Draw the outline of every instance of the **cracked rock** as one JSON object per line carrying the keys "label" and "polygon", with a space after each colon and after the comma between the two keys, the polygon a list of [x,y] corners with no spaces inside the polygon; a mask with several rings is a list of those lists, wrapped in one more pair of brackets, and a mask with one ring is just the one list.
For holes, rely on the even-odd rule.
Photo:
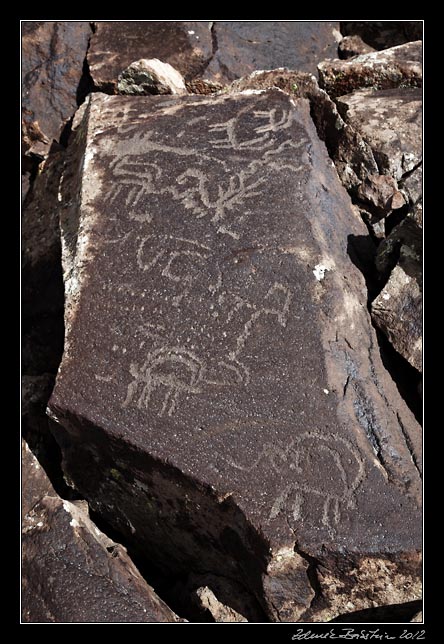
{"label": "cracked rock", "polygon": [[83,64],[91,31],[89,23],[84,21],[41,22],[33,21],[24,21],[22,25],[22,107],[23,137],[26,153],[43,157],[47,155],[53,140],[59,141],[62,130],[77,108],[77,91],[82,75]]}
{"label": "cracked rock", "polygon": [[213,36],[216,46],[214,56],[204,74],[204,79],[224,83],[230,82],[255,70],[273,69],[281,67],[286,67],[303,72],[315,72],[317,62],[326,58],[336,56],[338,41],[341,39],[338,22],[258,21],[216,21],[213,26]]}
{"label": "cracked rock", "polygon": [[89,520],[87,503],[83,502],[71,503],[60,498],[55,492],[48,478],[26,443],[22,441],[22,616],[24,623],[123,622],[182,622],[157,596],[154,591],[144,580],[128,556],[124,548],[107,537]]}
{"label": "cracked rock", "polygon": [[350,60],[326,60],[319,63],[318,67],[320,87],[326,90],[329,95],[333,98],[347,94],[355,90],[369,87],[373,89],[391,89],[401,87],[422,87],[422,41],[416,41],[377,52],[366,53],[355,57]]}
{"label": "cracked rock", "polygon": [[64,356],[49,407],[67,476],[92,507],[137,547],[149,550],[161,568],[187,574],[189,570],[238,580],[272,621],[321,621],[369,607],[415,600],[421,595],[420,429],[384,368],[366,304],[367,293],[363,277],[348,255],[355,240],[367,235],[365,224],[355,213],[311,120],[308,102],[275,89],[204,97],[128,97],[93,94],[75,122],[74,155],[68,193],[79,196],[67,206],[62,182],[62,225],[66,303]]}
{"label": "cracked rock", "polygon": [[88,62],[92,78],[96,89],[108,93],[117,93],[118,78],[133,62],[142,59],[158,59],[170,65],[182,75],[186,81],[199,77],[207,65],[213,54],[211,23],[203,21],[178,22],[174,21],[118,21],[114,22],[97,22],[88,53]]}

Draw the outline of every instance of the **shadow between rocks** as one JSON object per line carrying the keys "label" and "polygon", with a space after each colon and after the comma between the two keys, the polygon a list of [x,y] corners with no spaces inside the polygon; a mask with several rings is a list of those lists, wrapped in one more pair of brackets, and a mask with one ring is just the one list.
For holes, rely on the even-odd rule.
{"label": "shadow between rocks", "polygon": [[[383,364],[395,383],[401,396],[420,424],[422,424],[422,400],[420,392],[420,388],[422,381],[422,376],[412,365],[395,350],[387,338],[374,324],[374,326]],[[368,294],[367,305],[369,309],[372,301],[380,292],[383,286],[380,275],[377,271],[375,265],[376,246],[370,236],[361,236],[349,235],[347,249],[348,254],[352,262],[360,271],[364,277]]]}

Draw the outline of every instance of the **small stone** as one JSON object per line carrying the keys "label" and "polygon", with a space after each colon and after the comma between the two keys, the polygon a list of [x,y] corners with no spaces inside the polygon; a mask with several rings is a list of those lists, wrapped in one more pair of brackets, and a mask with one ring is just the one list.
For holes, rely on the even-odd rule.
{"label": "small stone", "polygon": [[375,323],[382,330],[396,350],[414,367],[422,373],[422,273],[421,266],[417,260],[409,255],[409,247],[405,246],[401,248],[401,257],[398,263],[391,273],[389,279],[382,292],[372,303],[371,307],[372,317]]}
{"label": "small stone", "polygon": [[195,591],[201,610],[205,610],[209,612],[214,620],[214,622],[232,622],[236,623],[241,622],[248,622],[248,620],[240,614],[230,607],[225,605],[219,601],[211,589],[207,587],[200,587]]}
{"label": "small stone", "polygon": [[398,189],[397,183],[391,176],[375,174],[370,174],[364,180],[358,188],[357,194],[360,199],[381,211],[381,214],[387,213],[394,208],[393,202],[395,199],[395,206],[398,208],[404,205],[405,201]]}
{"label": "small stone", "polygon": [[186,81],[199,77],[212,57],[212,46],[211,23],[203,21],[188,22],[172,21],[116,21],[112,22],[100,21],[95,24],[95,32],[92,37],[88,53],[88,63],[95,87],[103,92],[117,93],[118,77],[135,61],[142,59],[158,59],[170,65],[181,74]]}
{"label": "small stone", "polygon": [[134,62],[119,76],[118,80],[117,89],[119,94],[139,95],[160,94],[172,94],[179,95],[187,92],[183,78],[180,73],[169,64],[156,59],[147,60],[143,59]]}
{"label": "small stone", "polygon": [[360,36],[355,35],[353,36],[346,36],[339,42],[338,48],[339,58],[344,59],[348,59],[358,55],[370,53],[376,50],[364,42]]}

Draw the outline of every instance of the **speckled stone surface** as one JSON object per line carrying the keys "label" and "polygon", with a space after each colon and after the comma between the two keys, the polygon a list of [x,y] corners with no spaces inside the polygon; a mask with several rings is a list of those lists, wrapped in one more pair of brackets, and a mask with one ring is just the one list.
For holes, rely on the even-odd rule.
{"label": "speckled stone surface", "polygon": [[[66,350],[49,406],[67,475],[95,509],[166,568],[212,573],[238,579],[253,594],[273,621],[324,620],[344,612],[416,599],[420,593],[421,511],[421,431],[383,367],[367,309],[365,282],[349,256],[355,239],[367,234],[336,174],[313,125],[306,99],[294,100],[279,90],[210,97],[119,97],[94,95],[74,123],[76,138],[71,150],[73,171],[62,184],[62,225],[66,298]],[[321,594],[311,585],[315,575]]]}

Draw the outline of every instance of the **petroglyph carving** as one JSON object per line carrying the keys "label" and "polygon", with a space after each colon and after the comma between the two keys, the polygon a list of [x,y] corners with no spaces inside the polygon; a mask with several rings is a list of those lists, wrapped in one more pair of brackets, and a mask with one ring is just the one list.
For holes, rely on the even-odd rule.
{"label": "petroglyph carving", "polygon": [[203,392],[201,383],[204,371],[204,365],[195,354],[183,347],[162,347],[148,354],[146,361],[140,366],[133,363],[130,367],[130,372],[134,379],[129,385],[123,407],[126,407],[133,403],[139,408],[148,408],[151,399],[158,390],[161,401],[161,406],[158,414],[171,416],[175,411],[181,394],[195,394]]}
{"label": "petroglyph carving", "polygon": [[[278,110],[274,108],[270,110],[251,110],[251,108],[242,108],[236,116],[224,122],[212,124],[209,128],[210,134],[218,135],[218,138],[210,139],[210,143],[216,148],[221,149],[231,149],[239,151],[248,150],[264,150],[273,145],[274,140],[270,133],[275,133],[281,130],[289,128],[293,122],[293,117],[289,110],[281,110],[281,116],[278,116]],[[253,128],[249,123],[252,117],[256,121],[253,121]],[[250,134],[250,138],[245,138],[245,133]]]}
{"label": "petroglyph carving", "polygon": [[[356,446],[346,439],[338,435],[311,431],[303,433],[284,446],[277,444],[266,444],[257,459],[251,465],[242,465],[223,456],[224,460],[236,469],[249,472],[261,467],[275,472],[280,479],[287,482],[272,503],[268,520],[273,520],[282,512],[292,516],[295,521],[301,519],[304,506],[312,495],[322,501],[321,523],[333,534],[341,519],[341,509],[354,509],[356,505],[355,497],[357,490],[365,478],[364,461]],[[321,459],[323,466],[331,472],[330,478],[320,480],[319,487],[313,480],[313,463],[315,458]]]}
{"label": "petroglyph carving", "polygon": [[[287,170],[298,173],[306,167],[305,163],[295,163],[284,154],[289,149],[295,150],[306,144],[305,140],[295,141],[289,138],[283,141],[276,137],[278,133],[289,128],[293,122],[293,117],[289,109],[274,109],[267,110],[253,109],[249,106],[241,109],[234,117],[223,123],[209,124],[209,134],[217,134],[217,138],[208,140],[213,147],[209,152],[185,147],[175,147],[157,139],[157,131],[133,126],[118,132],[121,139],[115,146],[114,160],[110,164],[110,170],[116,181],[108,196],[110,205],[119,199],[122,209],[131,219],[151,223],[152,216],[147,198],[150,194],[159,197],[166,196],[181,203],[184,208],[199,219],[208,216],[218,233],[240,240],[239,226],[245,217],[242,206],[250,199],[261,194],[261,189],[267,184],[267,177],[257,175],[260,169],[280,172]],[[246,159],[245,167],[236,172],[230,172],[229,160],[219,158],[215,151],[222,148],[237,151],[263,151],[263,158],[252,160]],[[169,176],[170,168],[176,168],[177,164],[164,163],[163,155],[190,158],[189,167],[183,172],[183,162],[175,176]],[[201,169],[204,162],[210,167],[222,164],[224,171],[215,178],[211,172]],[[227,219],[227,215],[236,212],[236,229]]]}
{"label": "petroglyph carving", "polygon": [[227,318],[228,323],[244,306],[251,310],[251,315],[245,323],[241,332],[236,339],[236,346],[235,350],[228,353],[229,359],[236,361],[244,348],[247,341],[260,317],[270,315],[276,316],[278,323],[284,328],[287,323],[289,310],[292,297],[291,291],[285,286],[276,282],[267,292],[263,301],[271,305],[258,305],[253,302],[237,297],[235,305],[229,312]]}
{"label": "petroglyph carving", "polygon": [[[211,223],[218,224],[224,220],[226,213],[238,209],[247,199],[262,194],[256,189],[266,183],[265,177],[255,178],[242,171],[230,176],[225,184],[219,183],[214,186],[211,194],[211,182],[207,175],[201,170],[196,168],[190,168],[177,178],[178,185],[187,187],[182,191],[177,191],[172,195],[175,199],[180,200],[186,209],[190,209],[196,217],[201,218],[211,214]],[[238,240],[239,235],[225,225],[223,228],[219,227],[218,231],[229,235]]]}
{"label": "petroglyph carving", "polygon": [[[204,267],[206,262],[210,256],[209,247],[192,240],[166,235],[162,236],[148,236],[140,242],[137,252],[137,264],[142,271],[158,270],[160,274],[181,287],[181,292],[173,297],[173,305],[178,306],[182,300],[187,298],[194,281]],[[215,285],[209,287],[215,291],[223,278],[218,274]]]}

